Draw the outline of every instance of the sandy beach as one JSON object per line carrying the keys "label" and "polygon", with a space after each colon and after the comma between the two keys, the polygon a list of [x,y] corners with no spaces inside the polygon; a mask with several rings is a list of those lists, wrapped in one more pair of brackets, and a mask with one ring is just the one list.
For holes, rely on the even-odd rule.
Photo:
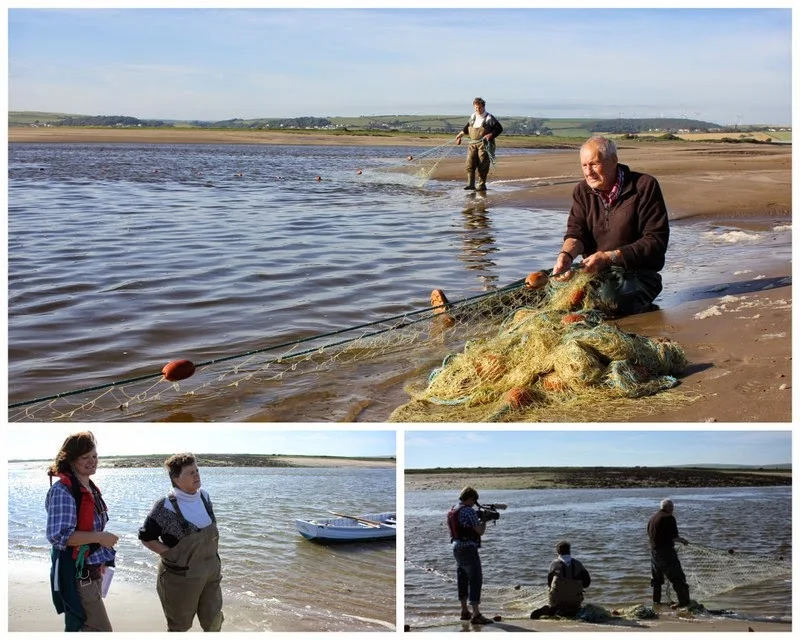
{"label": "sandy beach", "polygon": [[[664,336],[678,342],[685,350],[690,364],[678,388],[694,400],[676,410],[656,410],[633,420],[657,422],[790,422],[792,389],[791,314],[792,299],[791,262],[766,252],[756,258],[751,250],[750,262],[739,271],[708,275],[713,285],[689,292],[685,298],[667,308],[620,320],[621,328],[651,337]],[[678,225],[707,220],[744,230],[766,231],[791,225],[791,146],[742,143],[644,142],[623,140],[619,142],[619,160],[635,170],[653,174],[660,182],[672,220]],[[116,130],[49,128],[10,128],[9,142],[85,142],[212,143],[434,146],[444,143],[442,137],[426,136],[335,135],[315,132],[295,133],[253,131],[163,130]],[[488,206],[570,209],[572,188],[580,178],[577,143],[574,148],[533,155],[513,155],[514,137],[500,137],[498,145],[503,151],[489,177]],[[463,156],[460,151],[440,164],[434,178],[448,180],[464,179]],[[520,187],[512,191],[492,192],[492,181]]]}
{"label": "sandy beach", "polygon": [[[20,561],[8,561],[8,631],[43,632],[64,632],[64,618],[56,613],[50,596],[49,577],[49,564]],[[167,631],[154,583],[152,589],[120,580],[115,576],[105,603],[114,631],[137,631],[142,632]],[[235,630],[235,619],[226,630]],[[202,631],[196,623],[191,631]]]}
{"label": "sandy beach", "polygon": [[791,633],[791,624],[778,622],[733,620],[706,616],[681,616],[671,612],[661,614],[658,620],[636,620],[620,619],[605,623],[592,623],[564,620],[503,620],[477,629],[471,625],[455,622],[451,625],[424,629],[409,628],[409,631],[442,632],[526,632],[583,634],[596,632],[615,633],[644,633],[649,632],[670,633],[693,634],[716,632],[730,633],[751,632],[774,632]]}

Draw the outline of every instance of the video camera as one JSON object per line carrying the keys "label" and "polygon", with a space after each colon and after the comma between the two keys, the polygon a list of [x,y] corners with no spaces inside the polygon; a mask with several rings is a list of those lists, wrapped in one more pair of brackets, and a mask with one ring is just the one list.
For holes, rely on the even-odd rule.
{"label": "video camera", "polygon": [[496,504],[482,505],[475,503],[478,508],[477,513],[478,517],[481,522],[497,521],[500,517],[499,510],[503,510],[507,508],[507,504],[498,503]]}

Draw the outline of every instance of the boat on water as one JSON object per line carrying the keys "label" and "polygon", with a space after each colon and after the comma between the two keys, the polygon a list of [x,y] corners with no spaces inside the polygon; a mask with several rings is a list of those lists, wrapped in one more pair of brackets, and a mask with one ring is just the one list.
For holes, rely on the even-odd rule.
{"label": "boat on water", "polygon": [[307,520],[297,519],[295,523],[300,534],[307,539],[319,541],[359,541],[396,538],[396,512],[385,512],[351,516],[344,514],[333,514],[337,517],[330,518]]}

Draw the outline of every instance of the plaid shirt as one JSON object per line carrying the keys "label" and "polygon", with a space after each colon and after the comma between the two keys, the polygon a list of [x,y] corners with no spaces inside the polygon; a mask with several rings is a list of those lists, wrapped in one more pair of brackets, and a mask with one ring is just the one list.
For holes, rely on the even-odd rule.
{"label": "plaid shirt", "polygon": [[[465,527],[476,527],[481,524],[476,511],[470,507],[460,508],[458,516],[460,526]],[[471,540],[455,540],[452,544],[454,549],[469,547],[477,547],[478,545],[477,541]],[[463,506],[460,502],[458,506]]]}
{"label": "plaid shirt", "polygon": [[602,191],[593,189],[594,192],[599,195],[605,207],[610,208],[617,200],[620,194],[624,177],[624,173],[622,169],[618,167],[617,179],[614,185],[610,191]]}
{"label": "plaid shirt", "polygon": [[[47,520],[46,535],[49,542],[57,549],[64,550],[68,546],[67,541],[76,529],[77,523],[77,505],[70,489],[59,481],[51,486],[46,497],[45,506],[47,513]],[[106,563],[112,561],[116,555],[114,550],[102,546],[86,558],[86,564],[92,565]],[[103,531],[108,519],[107,513],[95,509],[94,518],[94,531]]]}

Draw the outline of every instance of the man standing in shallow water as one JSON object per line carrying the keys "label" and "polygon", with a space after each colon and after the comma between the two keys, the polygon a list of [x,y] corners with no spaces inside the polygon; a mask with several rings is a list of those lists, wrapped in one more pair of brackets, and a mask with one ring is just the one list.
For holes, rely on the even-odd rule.
{"label": "man standing in shallow water", "polygon": [[[496,118],[485,110],[485,101],[480,97],[476,97],[473,102],[474,111],[464,129],[456,135],[456,144],[460,145],[463,135],[469,135],[470,141],[467,153],[466,168],[468,179],[464,190],[486,191],[486,181],[495,149],[495,138],[501,134],[504,129]],[[478,184],[475,183],[475,175],[476,169],[478,174]]]}
{"label": "man standing in shallow water", "polygon": [[684,545],[689,545],[688,540],[679,535],[676,519],[673,514],[674,508],[673,502],[667,498],[660,502],[660,510],[651,517],[647,526],[648,535],[651,551],[651,570],[652,574],[651,585],[653,589],[653,602],[658,605],[661,601],[662,586],[666,577],[674,587],[678,600],[678,606],[684,607],[690,605],[689,588],[681,564],[674,546],[674,541],[678,541]]}

